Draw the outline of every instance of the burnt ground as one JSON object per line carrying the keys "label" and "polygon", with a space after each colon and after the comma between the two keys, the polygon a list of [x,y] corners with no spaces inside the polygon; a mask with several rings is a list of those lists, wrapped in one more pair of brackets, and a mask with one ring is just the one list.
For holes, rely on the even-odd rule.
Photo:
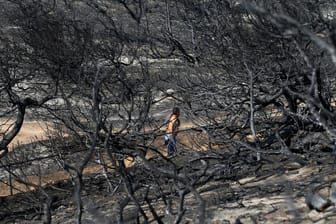
{"label": "burnt ground", "polygon": [[[192,169],[197,169],[197,157],[208,161],[211,167],[221,166],[220,170],[208,180],[194,185],[206,203],[206,223],[336,223],[336,206],[330,201],[321,210],[309,208],[306,202],[311,192],[317,193],[327,200],[333,192],[331,186],[336,183],[335,166],[335,156],[330,152],[315,151],[308,154],[271,154],[263,155],[261,161],[256,161],[250,152],[242,152],[233,155],[228,152],[218,160],[216,153],[198,152],[188,149],[180,149],[178,156],[172,159],[178,170],[186,172],[194,172],[185,165],[195,163]],[[111,171],[108,175],[111,186],[107,182],[105,177],[99,173],[88,173],[84,178],[84,185],[82,193],[83,201],[83,223],[117,223],[117,215],[120,210],[120,204],[126,197],[125,189],[117,174]],[[43,205],[46,200],[40,190],[36,190],[0,198],[0,223],[43,223],[44,213]],[[164,223],[173,223],[178,211],[177,205],[178,199],[178,194],[170,189],[176,185],[162,177],[160,181],[165,183],[160,191],[172,202],[170,215],[166,213],[167,205],[157,192],[156,186],[151,186],[150,173],[142,163],[137,163],[133,166],[128,168],[137,183],[142,183],[135,196],[141,199],[147,190],[151,192],[149,198],[151,205],[157,209],[158,213]],[[52,223],[75,223],[77,211],[73,198],[73,182],[67,179],[47,184],[43,189],[52,199]],[[192,192],[185,195],[185,212],[180,223],[195,223],[198,218],[199,210],[199,203]],[[125,207],[123,213],[124,223],[136,223],[138,211],[134,203],[130,200]],[[154,156],[149,160],[162,168],[170,165],[164,158]],[[150,222],[154,223],[152,216],[148,215]],[[140,217],[140,223],[145,222]],[[209,159],[209,155],[216,155]],[[143,205],[147,204],[142,200]],[[146,214],[150,213],[147,209]]]}

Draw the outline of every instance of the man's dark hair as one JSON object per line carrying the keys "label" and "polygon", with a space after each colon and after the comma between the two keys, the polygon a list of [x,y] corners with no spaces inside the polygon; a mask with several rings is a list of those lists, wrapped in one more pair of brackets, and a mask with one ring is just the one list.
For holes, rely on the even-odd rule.
{"label": "man's dark hair", "polygon": [[174,107],[172,113],[172,114],[177,115],[181,114],[180,113],[180,109],[178,107]]}

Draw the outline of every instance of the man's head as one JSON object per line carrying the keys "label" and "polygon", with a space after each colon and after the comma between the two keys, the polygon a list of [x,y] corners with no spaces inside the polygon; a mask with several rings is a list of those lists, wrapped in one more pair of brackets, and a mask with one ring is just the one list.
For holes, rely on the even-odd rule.
{"label": "man's head", "polygon": [[177,116],[181,115],[180,114],[180,109],[178,107],[174,107],[172,113],[173,114]]}

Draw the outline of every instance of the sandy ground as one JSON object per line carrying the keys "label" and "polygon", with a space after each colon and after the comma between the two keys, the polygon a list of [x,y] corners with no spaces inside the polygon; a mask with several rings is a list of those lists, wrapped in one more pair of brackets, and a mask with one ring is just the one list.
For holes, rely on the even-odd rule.
{"label": "sandy ground", "polygon": [[[8,147],[10,151],[14,149],[17,145],[28,144],[35,141],[40,140],[46,139],[47,137],[47,132],[49,124],[50,123],[44,122],[31,121],[27,121],[25,122],[24,122],[22,127],[19,133],[18,134],[9,145],[9,147]],[[16,183],[13,180],[13,183],[17,189],[18,190],[12,189],[12,192],[10,191],[10,187],[4,183],[0,183],[0,196],[5,196],[11,194],[9,193],[16,193],[20,191],[25,191],[30,189],[26,186],[22,184]],[[45,182],[49,182],[51,181],[49,177],[45,177],[41,179],[39,179],[36,177],[27,177],[32,180],[36,183],[40,181]],[[1,131],[8,129],[8,128],[10,124],[6,124],[5,125],[3,121],[1,121]],[[60,176],[64,176],[57,173],[55,175],[56,180],[62,179],[60,177]]]}
{"label": "sandy ground", "polygon": [[[29,121],[25,121],[27,122],[24,122],[22,127],[19,133],[18,134],[10,144],[9,147],[10,151],[11,150],[16,146],[19,144],[27,144],[33,142],[37,140],[42,140],[46,138],[47,136],[46,132],[48,129],[48,124],[50,127],[50,124],[46,122]],[[7,125],[2,125],[0,131],[4,130],[9,127]]]}
{"label": "sandy ground", "polygon": [[[9,149],[12,150],[19,144],[28,144],[35,141],[40,140],[46,139],[48,137],[47,133],[50,124],[46,122],[28,121],[23,123],[23,125],[19,133],[12,142],[9,146]],[[55,172],[46,176],[41,177],[33,176],[28,176],[26,180],[32,183],[43,186],[47,184],[64,180],[69,178],[69,174],[64,171],[55,171]],[[11,188],[6,184],[0,181],[0,197],[21,192],[34,189],[25,185],[12,180],[12,184],[16,189]],[[190,137],[185,137],[191,133],[188,134],[182,131],[179,135],[179,144],[184,147],[195,145],[190,142],[191,141]],[[83,174],[97,173],[101,173],[103,168],[99,165],[91,165],[86,167]],[[158,149],[164,155],[166,155],[166,146],[163,145],[163,135],[161,140],[160,138],[153,142],[152,146]],[[135,161],[131,157],[125,160],[125,166],[133,166]],[[181,129],[187,129],[191,127],[191,123],[184,123]],[[148,159],[155,156],[153,152],[149,151],[146,156]],[[200,138],[200,134],[196,133],[194,134],[198,136],[191,136],[193,137]],[[3,124],[2,129],[7,127]],[[9,182],[9,179],[2,181]]]}

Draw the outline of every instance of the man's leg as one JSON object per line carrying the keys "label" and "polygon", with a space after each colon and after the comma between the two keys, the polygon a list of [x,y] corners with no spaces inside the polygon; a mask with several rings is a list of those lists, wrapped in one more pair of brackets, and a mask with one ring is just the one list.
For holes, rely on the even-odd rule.
{"label": "man's leg", "polygon": [[172,141],[172,139],[169,139],[168,146],[168,156],[174,156],[174,155],[176,151],[176,137],[174,137]]}

